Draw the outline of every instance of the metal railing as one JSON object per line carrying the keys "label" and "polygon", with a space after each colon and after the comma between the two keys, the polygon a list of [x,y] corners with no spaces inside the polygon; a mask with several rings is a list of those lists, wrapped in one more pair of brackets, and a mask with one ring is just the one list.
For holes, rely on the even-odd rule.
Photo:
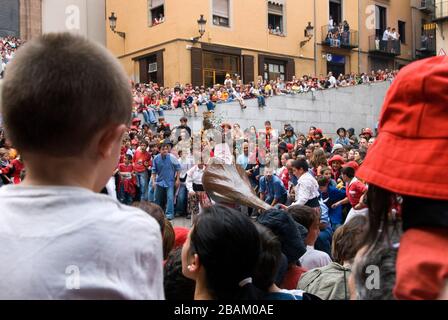
{"label": "metal railing", "polygon": [[341,48],[356,48],[359,46],[358,39],[358,31],[352,29],[346,30],[335,27],[331,28],[327,25],[322,27],[322,44],[332,47]]}
{"label": "metal railing", "polygon": [[434,29],[432,30],[425,30],[422,34],[421,42],[420,47],[420,51],[426,51],[435,52],[436,50],[436,30]]}
{"label": "metal railing", "polygon": [[401,55],[401,44],[400,40],[382,40],[378,37],[374,35],[370,36],[369,37],[369,51],[371,52],[384,54],[397,56]]}
{"label": "metal railing", "polygon": [[436,1],[435,4],[435,10],[434,14],[435,20],[438,20],[448,18],[448,1]]}
{"label": "metal railing", "polygon": [[421,0],[421,2],[420,9],[424,9],[426,10],[433,11],[434,9],[434,0]]}

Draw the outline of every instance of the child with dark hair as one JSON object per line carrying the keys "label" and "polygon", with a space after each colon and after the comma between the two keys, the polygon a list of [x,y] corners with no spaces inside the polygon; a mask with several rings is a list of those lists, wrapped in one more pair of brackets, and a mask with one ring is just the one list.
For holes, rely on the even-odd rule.
{"label": "child with dark hair", "polygon": [[343,224],[343,218],[342,205],[335,208],[331,207],[339,201],[345,199],[346,195],[346,188],[339,189],[335,186],[331,184],[330,180],[325,176],[321,176],[323,177],[318,178],[319,190],[323,201],[328,208],[329,209],[328,213],[332,229],[334,231]]}
{"label": "child with dark hair", "polygon": [[120,177],[119,184],[119,189],[118,198],[122,203],[127,205],[131,205],[133,200],[136,195],[136,179],[134,173],[134,167],[131,162],[133,157],[127,154],[124,158],[124,162],[119,164],[118,168],[118,172]]}
{"label": "child with dark hair", "polygon": [[[0,191],[0,224],[1,256],[8,264],[0,264],[0,299],[163,299],[162,246],[159,228],[155,220],[139,209],[123,205],[113,198],[99,193],[103,189],[117,165],[123,135],[128,128],[132,112],[132,97],[128,78],[119,63],[105,48],[82,37],[67,33],[52,33],[32,40],[19,50],[8,67],[2,87],[2,114],[7,135],[22,154],[27,170],[27,177],[21,184],[2,187]],[[125,171],[131,174],[132,158],[128,157]]]}
{"label": "child with dark hair", "polygon": [[296,224],[290,215],[286,211],[280,210],[269,210],[257,218],[258,223],[268,228],[277,236],[281,243],[282,254],[286,257],[287,270],[282,279],[276,279],[280,281],[277,282],[282,289],[295,289],[300,278],[300,277],[306,270],[299,265],[299,258],[306,252],[305,243],[300,234]]}
{"label": "child with dark hair", "polygon": [[263,294],[252,284],[252,280],[260,252],[260,239],[257,229],[249,217],[234,210],[220,205],[216,205],[204,209],[190,233],[182,251],[182,269],[185,276],[196,281],[194,300],[259,300]]}
{"label": "child with dark hair", "polygon": [[344,166],[341,172],[342,174],[342,178],[346,186],[346,197],[342,200],[335,203],[331,206],[332,209],[336,209],[340,206],[346,204],[350,204],[352,207],[347,216],[345,223],[346,223],[352,218],[357,215],[362,215],[367,216],[368,210],[364,204],[360,202],[361,198],[367,191],[367,186],[355,177],[355,168],[354,168],[348,164]]}

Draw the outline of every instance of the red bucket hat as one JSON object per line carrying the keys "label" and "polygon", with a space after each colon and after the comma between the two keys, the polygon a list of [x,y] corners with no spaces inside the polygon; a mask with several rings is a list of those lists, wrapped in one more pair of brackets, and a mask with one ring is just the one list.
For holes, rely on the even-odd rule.
{"label": "red bucket hat", "polygon": [[356,172],[359,168],[359,164],[355,161],[351,161],[347,163],[342,166],[343,168],[347,167],[350,167],[354,169],[355,171]]}
{"label": "red bucket hat", "polygon": [[346,163],[345,162],[342,156],[338,155],[334,155],[328,162],[329,165],[331,166],[333,162],[337,161],[341,163],[342,164]]}
{"label": "red bucket hat", "polygon": [[395,79],[387,94],[380,117],[379,128],[379,134],[357,174],[361,179],[390,191],[398,193],[403,195],[442,200],[448,199],[448,173],[446,169],[448,159],[448,57],[435,57],[415,62],[402,69]]}

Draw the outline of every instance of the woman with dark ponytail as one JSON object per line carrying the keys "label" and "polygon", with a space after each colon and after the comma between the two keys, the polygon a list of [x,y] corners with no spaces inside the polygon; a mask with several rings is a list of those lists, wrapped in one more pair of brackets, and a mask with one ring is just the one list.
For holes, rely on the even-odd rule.
{"label": "woman with dark ponytail", "polygon": [[182,271],[185,276],[196,281],[195,300],[257,300],[262,298],[263,293],[252,284],[252,279],[260,252],[260,241],[259,234],[253,222],[246,216],[232,209],[218,205],[204,209],[190,233],[182,251]]}

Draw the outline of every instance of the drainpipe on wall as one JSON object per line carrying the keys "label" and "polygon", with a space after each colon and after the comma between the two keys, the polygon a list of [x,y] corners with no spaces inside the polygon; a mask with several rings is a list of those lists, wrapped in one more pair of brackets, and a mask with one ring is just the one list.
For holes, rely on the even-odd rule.
{"label": "drainpipe on wall", "polygon": [[318,31],[318,27],[316,23],[316,0],[314,0],[314,25],[316,29],[315,35],[314,38],[314,74],[316,78],[317,76],[317,41]]}
{"label": "drainpipe on wall", "polygon": [[361,21],[361,8],[360,4],[361,2],[362,1],[358,0],[358,74],[362,73],[361,72],[360,70],[361,64],[361,49],[360,44],[362,24]]}

